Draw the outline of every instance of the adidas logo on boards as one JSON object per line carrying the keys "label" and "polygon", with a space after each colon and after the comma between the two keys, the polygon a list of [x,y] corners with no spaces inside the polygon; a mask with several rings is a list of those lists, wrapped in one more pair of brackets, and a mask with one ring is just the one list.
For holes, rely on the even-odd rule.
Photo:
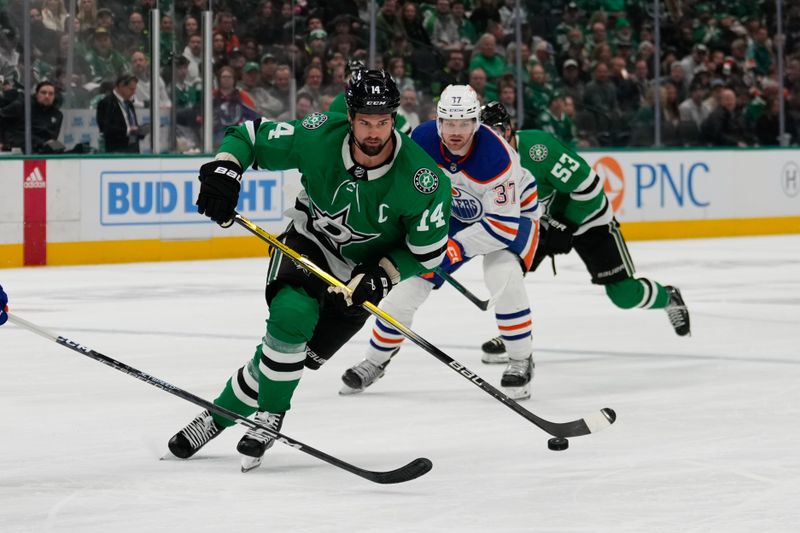
{"label": "adidas logo on boards", "polygon": [[23,185],[23,189],[36,188],[45,188],[46,184],[44,179],[38,167],[35,167],[32,172],[25,177]]}

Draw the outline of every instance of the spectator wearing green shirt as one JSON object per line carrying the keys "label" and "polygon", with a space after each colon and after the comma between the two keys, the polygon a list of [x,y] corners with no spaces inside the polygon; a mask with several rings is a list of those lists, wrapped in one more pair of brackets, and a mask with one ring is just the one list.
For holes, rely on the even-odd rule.
{"label": "spectator wearing green shirt", "polygon": [[547,82],[544,69],[540,64],[535,64],[529,68],[530,80],[524,90],[525,124],[531,124],[535,123],[538,117],[543,111],[547,109],[552,98],[553,89]]}
{"label": "spectator wearing green shirt", "polygon": [[508,67],[504,58],[496,52],[496,39],[492,34],[486,33],[481,36],[476,46],[477,53],[474,54],[469,65],[469,71],[471,72],[477,68],[481,68],[485,73],[487,78],[486,95],[487,101],[497,100],[498,94],[498,89],[497,84],[502,75],[506,73]]}
{"label": "spectator wearing green shirt", "polygon": [[747,62],[757,76],[764,76],[768,74],[773,63],[772,53],[770,49],[769,37],[767,29],[762,26],[756,32],[754,38],[747,51]]}
{"label": "spectator wearing green shirt", "polygon": [[579,32],[582,37],[583,33],[579,21],[579,10],[576,2],[569,2],[562,15],[562,22],[555,28],[555,42],[559,52],[564,52],[569,48],[570,42],[569,34],[574,31]]}
{"label": "spectator wearing green shirt", "polygon": [[465,4],[463,1],[457,0],[451,3],[451,13],[458,29],[460,39],[465,49],[471,50],[478,39],[478,34],[472,21],[466,17]]}
{"label": "spectator wearing green shirt", "polygon": [[113,49],[111,35],[105,27],[100,26],[95,29],[92,46],[86,56],[86,62],[89,67],[89,76],[91,80],[98,84],[103,81],[113,81],[126,72],[128,65],[123,56],[117,51]]}
{"label": "spectator wearing green shirt", "polygon": [[425,21],[424,27],[433,45],[440,50],[459,49],[463,47],[460,41],[459,30],[455,20],[450,13],[450,0],[437,0],[435,10]]}
{"label": "spectator wearing green shirt", "polygon": [[559,93],[553,93],[553,97],[550,101],[550,106],[539,114],[539,119],[536,125],[539,129],[545,131],[556,138],[570,148],[575,149],[575,125],[564,110],[564,96]]}
{"label": "spectator wearing green shirt", "polygon": [[590,55],[596,47],[602,44],[610,44],[607,35],[606,24],[601,21],[595,21],[591,26],[591,33],[586,40],[585,47]]}
{"label": "spectator wearing green shirt", "polygon": [[376,33],[377,45],[379,50],[385,50],[389,48],[393,37],[397,35],[401,35],[405,36],[405,29],[398,11],[397,0],[385,0],[382,7],[376,18]]}

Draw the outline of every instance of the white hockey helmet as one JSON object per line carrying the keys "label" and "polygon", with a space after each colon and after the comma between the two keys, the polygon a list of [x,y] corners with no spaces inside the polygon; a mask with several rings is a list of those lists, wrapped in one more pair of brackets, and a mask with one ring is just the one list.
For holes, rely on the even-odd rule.
{"label": "white hockey helmet", "polygon": [[441,119],[475,119],[475,130],[476,132],[480,124],[480,102],[477,94],[471,86],[467,85],[448,85],[441,94],[437,107],[437,128],[441,136],[440,123]]}

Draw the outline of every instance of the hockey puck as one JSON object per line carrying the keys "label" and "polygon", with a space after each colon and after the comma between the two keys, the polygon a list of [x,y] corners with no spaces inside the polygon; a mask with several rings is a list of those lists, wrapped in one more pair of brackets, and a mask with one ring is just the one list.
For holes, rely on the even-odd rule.
{"label": "hockey puck", "polygon": [[561,451],[565,450],[569,447],[569,443],[568,439],[559,437],[555,437],[548,440],[548,449],[555,451]]}

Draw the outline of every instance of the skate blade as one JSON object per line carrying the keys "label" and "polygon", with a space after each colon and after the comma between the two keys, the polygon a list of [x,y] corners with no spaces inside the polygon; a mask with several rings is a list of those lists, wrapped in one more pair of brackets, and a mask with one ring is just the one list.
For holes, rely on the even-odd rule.
{"label": "skate blade", "polygon": [[522,386],[516,387],[502,387],[503,392],[510,398],[514,400],[522,400],[529,399],[531,395],[530,392],[530,383]]}
{"label": "skate blade", "polygon": [[487,364],[503,364],[508,363],[509,359],[508,355],[506,353],[496,354],[492,354],[483,352],[481,358],[482,363]]}
{"label": "skate blade", "polygon": [[242,456],[241,463],[241,472],[246,473],[251,471],[257,468],[261,465],[263,457],[256,457]]}
{"label": "skate blade", "polygon": [[350,387],[344,384],[339,392],[339,395],[344,395],[342,396],[350,395],[354,395],[360,393],[364,391],[364,389],[355,389]]}
{"label": "skate blade", "polygon": [[176,456],[169,450],[168,450],[159,458],[160,461],[164,461],[181,460]]}

